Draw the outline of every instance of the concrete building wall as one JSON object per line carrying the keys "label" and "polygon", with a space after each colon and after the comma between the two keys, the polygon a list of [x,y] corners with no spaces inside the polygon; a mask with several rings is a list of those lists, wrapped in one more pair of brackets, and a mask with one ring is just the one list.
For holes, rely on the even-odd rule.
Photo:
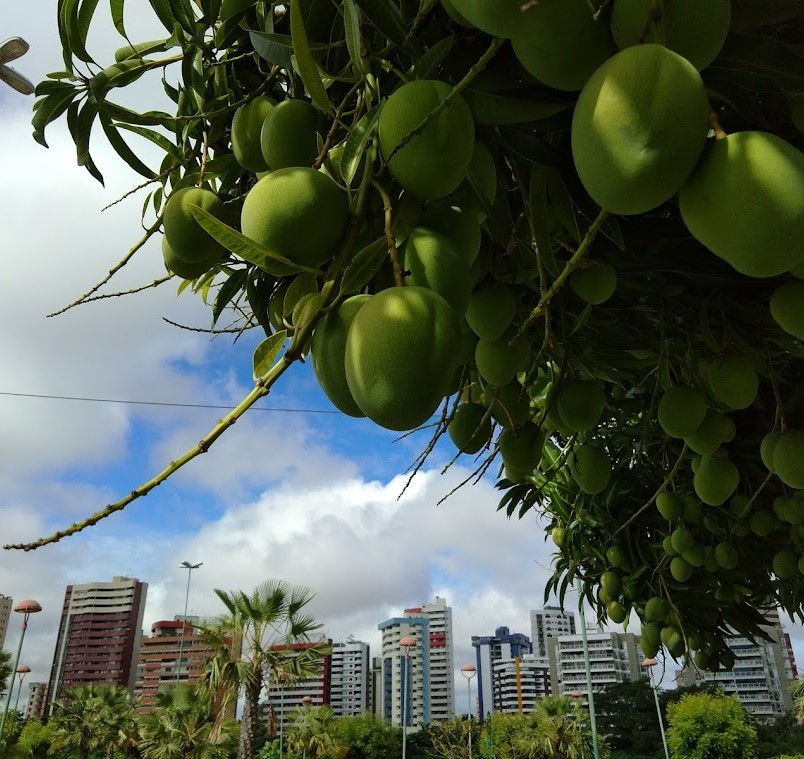
{"label": "concrete building wall", "polygon": [[11,597],[0,594],[0,649],[4,648],[7,633],[10,622],[10,615],[11,615],[13,599]]}
{"label": "concrete building wall", "polygon": [[331,673],[331,698],[330,703],[336,716],[361,715],[370,710],[369,695],[370,672],[369,667],[369,646],[366,642],[350,640],[351,641],[333,643]]}
{"label": "concrete building wall", "polygon": [[790,676],[794,665],[788,653],[783,629],[776,610],[764,613],[769,624],[763,627],[771,641],[762,640],[752,641],[741,636],[730,638],[728,642],[735,656],[734,669],[715,672],[706,672],[699,670],[690,662],[686,662],[679,681],[684,685],[715,683],[728,695],[736,695],[748,712],[759,718],[773,719],[794,709],[790,689]]}
{"label": "concrete building wall", "polygon": [[47,683],[43,682],[33,682],[29,684],[29,691],[24,714],[26,720],[42,718],[44,713],[45,699],[47,687]]}
{"label": "concrete building wall", "polygon": [[501,711],[503,701],[497,688],[502,688],[502,681],[506,679],[508,670],[506,666],[495,669],[497,663],[510,662],[515,677],[516,666],[514,660],[532,652],[531,639],[521,633],[510,633],[509,628],[503,626],[496,629],[494,636],[472,636],[472,645],[475,649],[477,690],[477,707],[472,709],[476,716]]}
{"label": "concrete building wall", "polygon": [[538,699],[551,695],[550,682],[550,669],[548,659],[534,654],[524,654],[518,659],[501,659],[493,663],[493,712],[512,714],[520,713],[527,714],[532,712]]}
{"label": "concrete building wall", "polygon": [[548,638],[560,635],[572,635],[576,633],[576,622],[574,613],[562,611],[559,607],[547,606],[542,609],[530,611],[531,625],[531,637],[533,652],[542,657],[547,657]]}
{"label": "concrete building wall", "polygon": [[[587,635],[593,691],[597,691],[609,685],[630,680],[634,681],[648,676],[648,671],[640,665],[644,658],[636,635],[630,633],[598,632],[589,631]],[[550,670],[551,688],[552,695],[570,695],[574,692],[588,695],[582,636],[578,634],[547,638]]]}
{"label": "concrete building wall", "polygon": [[92,683],[123,686],[133,692],[136,681],[136,664],[139,654],[147,585],[136,579],[117,576],[111,581],[67,586],[48,686],[46,713],[50,715],[53,702],[63,696],[65,689]]}

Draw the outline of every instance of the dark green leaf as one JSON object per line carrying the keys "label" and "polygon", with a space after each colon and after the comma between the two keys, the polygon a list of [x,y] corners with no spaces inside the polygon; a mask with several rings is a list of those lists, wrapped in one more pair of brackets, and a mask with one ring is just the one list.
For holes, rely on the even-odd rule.
{"label": "dark green leaf", "polygon": [[279,254],[262,246],[226,224],[214,216],[198,206],[193,206],[191,210],[197,222],[216,240],[227,249],[244,260],[254,264],[276,276],[284,276],[302,271],[311,272],[317,274],[317,270],[295,264]]}
{"label": "dark green leaf", "polygon": [[271,286],[272,280],[267,282],[263,280],[263,276],[258,268],[250,270],[251,271],[246,283],[246,294],[249,305],[254,316],[267,335],[273,333],[268,316],[268,305],[270,300]]}
{"label": "dark green leaf", "polygon": [[141,160],[131,149],[122,137],[111,119],[105,111],[101,111],[99,117],[100,122],[106,136],[112,146],[120,157],[135,171],[146,178],[151,179],[155,177],[156,173],[145,164]]}
{"label": "dark green leaf", "polygon": [[70,24],[70,41],[72,53],[80,60],[90,63],[94,63],[94,61],[87,51],[86,46],[87,34],[99,0],[84,0],[78,8],[78,12],[72,16]]}
{"label": "dark green leaf", "polygon": [[244,268],[232,272],[228,278],[222,285],[215,300],[212,311],[212,328],[214,328],[220,316],[223,311],[237,294],[242,290],[248,276],[248,270]]}
{"label": "dark green leaf", "polygon": [[76,85],[72,82],[60,81],[50,79],[41,81],[36,85],[35,94],[36,97],[41,97],[65,93],[69,91],[77,91]]}
{"label": "dark green leaf", "polygon": [[70,36],[71,31],[72,20],[77,17],[78,7],[80,0],[58,0],[57,10],[58,26],[60,40],[66,69],[72,70],[72,52]]}
{"label": "dark green leaf", "polygon": [[726,73],[732,82],[739,82],[745,88],[758,92],[784,92],[804,90],[804,55],[773,37],[730,34],[720,54],[710,67],[715,71]]}
{"label": "dark green leaf", "polygon": [[163,112],[151,111],[143,113],[138,113],[118,104],[106,100],[104,103],[104,108],[113,119],[130,124],[134,124],[154,126],[161,126],[167,129],[174,129],[176,125],[175,117]]}
{"label": "dark green leaf", "polygon": [[64,113],[79,93],[75,89],[47,96],[41,101],[32,118],[33,133],[33,137],[38,143],[47,148],[48,147],[44,134],[46,126]]}
{"label": "dark green leaf", "polygon": [[120,33],[120,35],[127,39],[124,22],[124,8],[125,0],[110,0],[110,9],[112,20],[116,30]]}
{"label": "dark green leaf", "polygon": [[350,295],[359,291],[376,275],[388,254],[388,245],[386,237],[382,237],[369,244],[355,255],[344,271],[340,287],[340,296]]}
{"label": "dark green leaf", "polygon": [[287,330],[282,330],[268,337],[255,349],[253,357],[253,375],[255,380],[260,379],[270,370],[283,347],[287,334]]}
{"label": "dark green leaf", "polygon": [[98,113],[98,108],[95,102],[91,100],[87,100],[82,107],[78,115],[76,127],[76,141],[77,161],[79,166],[85,166],[91,175],[95,178],[102,184],[104,184],[103,178],[94,163],[91,157],[89,147],[92,128]]}
{"label": "dark green leaf", "polygon": [[543,167],[534,166],[531,176],[529,192],[529,202],[531,218],[538,254],[545,270],[554,277],[558,275],[558,268],[556,264],[549,229],[549,223],[547,209],[547,172]]}
{"label": "dark green leaf", "polygon": [[194,112],[201,113],[205,110],[205,97],[206,83],[204,69],[204,49],[199,45],[191,45],[185,51],[185,55],[182,64],[182,73],[186,91],[190,93],[194,107]]}
{"label": "dark green leaf", "polygon": [[356,0],[357,4],[366,16],[381,33],[397,46],[403,49],[406,47],[407,35],[407,29],[403,21],[397,4],[391,0]]}
{"label": "dark green leaf", "polygon": [[343,16],[346,42],[351,60],[359,72],[363,70],[363,60],[361,55],[362,43],[360,25],[360,12],[357,7],[354,0],[343,0]]}
{"label": "dark green leaf", "polygon": [[333,114],[333,109],[317,65],[312,55],[304,23],[301,7],[301,0],[292,0],[290,7],[291,33],[296,64],[303,82],[311,98],[316,105],[327,114]]}
{"label": "dark green leaf", "polygon": [[540,137],[518,129],[500,129],[503,144],[522,158],[537,165],[549,168],[563,168],[568,161],[555,148]]}
{"label": "dark green leaf", "polygon": [[553,116],[572,106],[572,101],[560,102],[513,98],[474,90],[467,89],[462,93],[477,123],[493,125],[506,125],[533,122]]}
{"label": "dark green leaf", "polygon": [[175,20],[170,7],[168,0],[149,0],[151,6],[160,21],[171,34],[173,32]]}
{"label": "dark green leaf", "polygon": [[377,105],[362,117],[350,133],[341,155],[340,166],[341,175],[347,187],[350,187],[359,166],[360,161],[364,154],[367,145],[373,134],[379,116],[381,105]]}
{"label": "dark green leaf", "polygon": [[428,79],[433,77],[439,67],[451,52],[454,42],[453,37],[447,37],[433,44],[414,64],[407,72],[408,77],[414,79]]}
{"label": "dark green leaf", "polygon": [[153,130],[147,129],[141,126],[123,123],[117,123],[114,127],[125,129],[141,136],[150,141],[159,147],[165,152],[174,158],[177,162],[181,160],[182,156],[181,152],[178,146],[168,140],[164,135]]}

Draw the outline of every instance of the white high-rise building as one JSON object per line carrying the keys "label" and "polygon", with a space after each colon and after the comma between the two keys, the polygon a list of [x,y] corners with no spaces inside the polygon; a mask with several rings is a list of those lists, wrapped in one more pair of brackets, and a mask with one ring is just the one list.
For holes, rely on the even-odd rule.
{"label": "white high-rise building", "polygon": [[[393,724],[419,727],[434,721],[448,720],[454,716],[455,704],[451,609],[442,598],[437,597],[432,603],[404,610],[404,616],[385,620],[378,627],[382,634],[382,667],[375,692],[375,710],[384,720]],[[408,636],[414,639],[415,645],[408,647],[401,646],[399,641]]]}
{"label": "white high-rise building", "polygon": [[772,640],[758,639],[754,642],[740,635],[728,639],[728,644],[735,656],[735,663],[732,670],[721,670],[717,672],[703,672],[687,662],[677,678],[682,685],[714,683],[728,695],[736,695],[746,710],[756,717],[773,719],[794,709],[790,689],[790,679],[793,663],[788,653],[783,629],[776,610],[765,610],[763,614],[769,623],[762,628]]}
{"label": "white high-rise building", "polygon": [[330,705],[337,716],[361,715],[369,710],[369,645],[361,641],[350,640],[333,644],[331,662]]}
{"label": "white high-rise building", "polygon": [[547,638],[561,635],[573,635],[576,631],[575,614],[562,611],[559,607],[547,606],[542,609],[530,611],[531,629],[531,637],[533,653],[543,657],[547,657]]}
{"label": "white high-rise building", "polygon": [[10,615],[12,608],[12,597],[0,594],[0,650],[4,646],[10,619]]}
{"label": "white high-rise building", "polygon": [[[644,658],[637,636],[631,633],[599,632],[588,631],[587,635],[593,691],[597,691],[609,685],[630,680],[634,681],[648,677],[648,670],[641,665]],[[554,695],[570,695],[578,691],[584,696],[588,694],[582,634],[549,637],[547,642],[551,679],[551,690]]]}

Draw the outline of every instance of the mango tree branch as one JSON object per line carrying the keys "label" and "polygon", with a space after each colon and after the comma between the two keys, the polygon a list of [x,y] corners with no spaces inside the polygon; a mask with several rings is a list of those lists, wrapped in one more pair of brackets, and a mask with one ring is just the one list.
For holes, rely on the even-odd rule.
{"label": "mango tree branch", "polygon": [[399,287],[403,286],[404,273],[400,264],[398,253],[392,229],[392,206],[389,195],[377,180],[372,180],[371,183],[380,195],[383,201],[384,219],[384,229],[394,273],[395,286]]}
{"label": "mango tree branch", "polygon": [[520,332],[526,331],[535,321],[543,316],[551,300],[561,288],[567,278],[578,266],[586,256],[592,243],[600,230],[608,214],[603,208],[588,229],[581,243],[566,264],[563,269],[528,317]]}
{"label": "mango tree branch", "polygon": [[54,312],[48,314],[48,318],[57,316],[81,304],[86,301],[114,276],[117,272],[127,264],[133,256],[159,229],[162,223],[162,216],[160,215],[156,220],[153,225],[146,230],[144,234],[117,264],[109,270],[108,275],[94,285],[90,290],[73,302]]}

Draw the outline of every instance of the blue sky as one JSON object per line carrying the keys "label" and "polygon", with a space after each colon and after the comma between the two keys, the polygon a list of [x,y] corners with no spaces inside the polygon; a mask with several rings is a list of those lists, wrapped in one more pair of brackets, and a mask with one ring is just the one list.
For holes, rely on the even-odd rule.
{"label": "blue sky", "polygon": [[[313,609],[333,639],[353,635],[377,646],[377,623],[439,594],[453,606],[456,669],[471,658],[470,635],[490,635],[499,624],[529,634],[528,610],[540,607],[551,554],[535,517],[514,522],[495,512],[498,496],[491,481],[465,488],[438,507],[435,503],[469,473],[459,465],[442,476],[439,472],[453,452],[443,444],[401,499],[405,470],[427,439],[423,434],[394,443],[397,435],[362,421],[331,414],[250,412],[209,451],[143,499],[90,531],[32,553],[0,552],[0,594],[39,599],[45,610],[31,621],[22,660],[32,667],[30,681],[47,679],[65,585],[131,574],[150,584],[144,626],[182,612],[186,579],[180,561],[205,562],[193,576],[189,611],[203,615],[220,612],[213,587],[249,589],[270,577],[311,586],[318,594]],[[4,166],[0,179],[3,214],[3,269],[0,278],[0,392],[234,406],[251,388],[251,353],[261,337],[251,332],[235,345],[225,336],[215,338],[170,327],[163,317],[188,325],[207,326],[210,312],[189,292],[177,298],[175,283],[131,297],[93,302],[51,320],[46,315],[76,298],[105,273],[137,238],[141,195],[101,213],[102,208],[138,182],[97,135],[92,153],[107,178],[106,190],[75,164],[74,149],[62,122],[49,129],[50,151],[30,139],[30,100],[0,88],[0,142]],[[207,433],[224,410],[24,398],[0,394],[0,537],[3,543],[34,539],[90,513],[142,483]],[[2,8],[0,18],[3,37],[20,34],[31,44],[31,52],[13,65],[34,81],[61,67],[53,2]],[[332,411],[307,366],[295,366],[260,405]],[[124,290],[162,275],[161,253],[154,240],[106,290]],[[110,51],[120,44],[101,29],[95,46]],[[147,23],[135,17],[129,27],[150,39]],[[16,646],[18,620],[13,617],[6,648]],[[458,674],[456,697],[464,705],[465,689]],[[140,85],[134,97],[148,97],[148,88]]]}

